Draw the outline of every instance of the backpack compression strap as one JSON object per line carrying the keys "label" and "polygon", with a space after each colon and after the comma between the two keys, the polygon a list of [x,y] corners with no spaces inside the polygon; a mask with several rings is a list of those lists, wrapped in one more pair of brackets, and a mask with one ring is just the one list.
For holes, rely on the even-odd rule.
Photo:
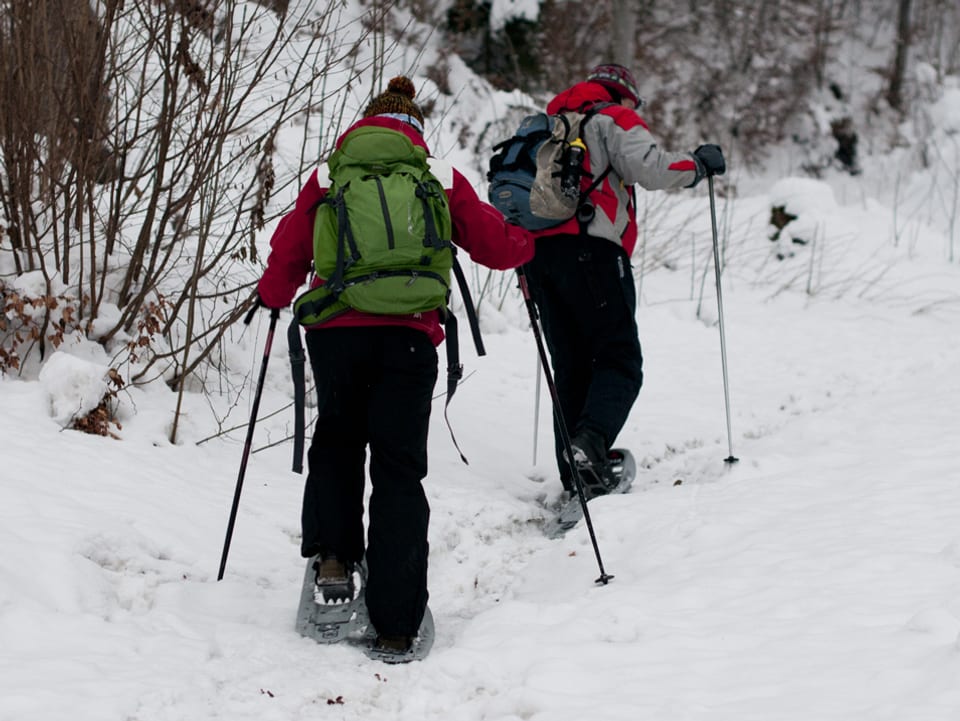
{"label": "backpack compression strap", "polygon": [[[444,416],[452,441],[464,463],[468,465],[468,461],[456,441],[447,413],[447,409],[459,383],[463,376],[463,366],[459,358],[459,346],[458,323],[455,315],[451,309],[447,308],[441,311],[443,316],[446,339],[447,377],[447,387]],[[485,350],[480,333],[476,312],[465,276],[456,257],[456,248],[454,247],[453,269],[463,300],[476,349],[479,356],[485,355]]]}
{"label": "backpack compression strap", "polygon": [[420,200],[424,213],[425,236],[424,240],[424,244],[436,250],[441,250],[445,248],[453,248],[452,242],[448,240],[441,240],[434,217],[428,201],[429,197],[438,195],[437,191],[433,190],[427,183],[417,181],[415,193],[416,197]]}
{"label": "backpack compression strap", "polygon": [[[333,292],[335,301],[344,288],[344,277],[346,270],[359,259],[360,254],[355,241],[347,213],[346,204],[344,200],[345,185],[339,189],[334,198],[325,197],[322,202],[330,204],[335,210],[337,215],[338,234],[336,259],[334,272],[326,282]],[[317,233],[321,219],[320,213],[316,213],[315,220],[315,234]],[[347,252],[348,247],[350,252],[348,259]]]}
{"label": "backpack compression strap", "polygon": [[[305,362],[306,358],[301,337],[301,325],[295,316],[288,327],[287,335],[291,372],[294,388],[294,445],[292,470],[297,473],[302,473],[305,441]],[[444,417],[453,442],[464,463],[468,463],[454,436],[447,414],[447,409],[459,383],[463,376],[463,366],[459,358],[459,339],[457,319],[454,313],[448,309],[443,309],[446,344],[447,372],[447,390],[444,411]],[[463,298],[474,343],[479,356],[485,355],[485,350],[480,333],[476,312],[465,276],[454,254],[453,269]]]}

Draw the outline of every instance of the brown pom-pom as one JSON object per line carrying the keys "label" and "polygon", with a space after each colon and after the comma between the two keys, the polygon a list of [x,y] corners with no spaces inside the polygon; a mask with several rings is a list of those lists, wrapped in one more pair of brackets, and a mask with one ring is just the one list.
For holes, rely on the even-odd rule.
{"label": "brown pom-pom", "polygon": [[415,87],[412,81],[407,76],[398,76],[393,78],[389,81],[387,91],[403,95],[412,100],[415,96]]}
{"label": "brown pom-pom", "polygon": [[423,113],[413,100],[415,89],[412,81],[407,76],[397,76],[389,81],[387,90],[371,100],[363,112],[363,118],[384,114],[391,114],[408,115],[423,124]]}

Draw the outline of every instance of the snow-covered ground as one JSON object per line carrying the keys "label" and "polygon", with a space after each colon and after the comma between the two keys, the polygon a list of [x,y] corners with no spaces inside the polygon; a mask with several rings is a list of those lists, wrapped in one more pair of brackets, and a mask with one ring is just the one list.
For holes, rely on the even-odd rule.
{"label": "snow-covered ground", "polygon": [[[638,319],[645,357],[645,386],[617,445],[632,449],[641,467],[632,493],[590,502],[602,560],[613,582],[597,586],[598,564],[583,523],[561,540],[544,539],[540,527],[560,489],[552,462],[549,399],[545,386],[536,409],[537,353],[516,292],[491,292],[481,305],[488,356],[476,358],[463,322],[461,345],[468,375],[448,410],[453,430],[471,464],[464,466],[450,441],[438,395],[430,440],[430,592],[438,639],[428,660],[401,667],[373,663],[355,648],[319,646],[293,630],[304,563],[297,552],[302,478],[290,472],[291,387],[283,332],[277,332],[225,578],[216,577],[267,327],[263,313],[227,352],[234,372],[247,375],[239,394],[229,377],[224,397],[188,393],[177,446],[166,440],[177,398],[162,386],[123,391],[119,440],[61,429],[100,389],[106,357],[90,344],[67,343],[49,359],[39,380],[0,379],[0,721],[478,720],[955,721],[960,715],[960,273],[950,209],[957,190],[956,130],[960,101],[955,85],[937,102],[930,138],[942,163],[893,182],[895,158],[865,160],[862,177],[819,180],[733,175],[718,182],[732,437],[727,436],[708,205],[704,188],[677,197],[652,194],[657,238],[634,256],[641,297]],[[454,132],[432,131],[437,153],[471,165]],[[799,216],[776,244],[769,240],[772,205]],[[673,237],[667,269],[639,271]],[[488,99],[462,94],[461,120]],[[752,190],[745,198],[726,191],[735,184]],[[731,442],[739,463],[725,464]]]}
{"label": "snow-covered ground", "polygon": [[[924,300],[857,296],[856,248],[870,249],[890,220],[885,213],[829,207],[835,223],[846,222],[842,243],[847,292],[840,299],[779,286],[790,262],[805,268],[808,245],[790,260],[727,268],[723,279],[735,466],[724,464],[728,451],[715,297],[708,281],[698,320],[699,284],[691,291],[690,269],[646,274],[639,317],[646,362],[646,384],[618,444],[632,449],[643,467],[632,493],[590,503],[603,563],[615,580],[597,587],[598,565],[582,523],[563,540],[547,541],[538,527],[559,487],[550,459],[548,395],[542,388],[536,463],[534,448],[536,350],[520,303],[511,299],[502,314],[486,313],[487,357],[476,358],[464,342],[468,376],[450,407],[450,420],[471,465],[462,465],[449,439],[438,398],[430,441],[431,467],[426,484],[432,504],[430,589],[438,639],[428,660],[397,668],[374,663],[353,648],[320,646],[297,635],[293,624],[303,566],[297,544],[301,479],[289,472],[290,443],[259,450],[285,434],[290,397],[284,342],[278,332],[225,579],[216,577],[245,429],[195,444],[218,430],[206,399],[189,395],[185,440],[173,447],[164,440],[175,399],[165,390],[136,391],[118,440],[61,430],[53,414],[77,400],[84,376],[72,362],[36,381],[0,380],[2,456],[0,486],[0,720],[117,721],[291,719],[772,719],[955,719],[960,712],[960,465],[956,450],[960,401],[960,268],[935,258],[892,261],[888,277],[923,280]],[[264,314],[238,345],[256,375],[268,325]],[[752,237],[755,258],[771,253],[773,246],[758,227]],[[225,427],[238,424],[251,405],[249,387]],[[770,201],[760,197],[737,204],[744,214]],[[697,236],[709,248],[709,224]],[[933,256],[942,237],[929,233]]]}

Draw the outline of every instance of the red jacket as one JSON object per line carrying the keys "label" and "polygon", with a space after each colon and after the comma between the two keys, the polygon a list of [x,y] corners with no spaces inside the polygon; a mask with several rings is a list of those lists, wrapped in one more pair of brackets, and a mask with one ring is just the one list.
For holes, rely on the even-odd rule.
{"label": "red jacket", "polygon": [[[606,239],[622,246],[628,255],[633,254],[638,234],[632,187],[637,183],[647,190],[686,187],[697,181],[697,167],[692,153],[673,153],[661,150],[645,123],[635,110],[611,103],[603,107],[588,122],[584,133],[589,171],[596,177],[609,166],[610,171],[599,188],[591,193],[590,198],[597,212],[586,230],[590,236]],[[551,115],[567,111],[584,112],[596,104],[610,102],[610,94],[601,84],[583,81],[560,93],[547,105],[546,112]],[[574,219],[559,226],[538,232],[538,236],[579,233],[579,223]],[[584,177],[582,190],[588,188],[592,179]]]}
{"label": "red jacket", "polygon": [[[453,242],[468,253],[472,260],[490,268],[505,270],[524,264],[534,256],[534,241],[528,231],[506,223],[500,213],[492,206],[480,200],[470,182],[461,174],[450,166],[451,176],[446,186],[453,226]],[[273,235],[266,269],[258,285],[259,296],[269,308],[283,308],[289,305],[311,271],[313,256],[313,228],[315,211],[319,202],[327,194],[325,166],[322,173],[314,170],[298,195],[294,209],[282,218]],[[374,315],[351,310],[323,323],[322,328],[353,326],[400,325],[416,328],[428,333],[435,344],[439,344],[444,338],[438,311],[412,315]],[[403,132],[415,144],[428,149],[421,135],[408,123],[393,118],[376,116],[355,122],[337,141],[338,148],[344,137],[359,126],[374,125]],[[313,276],[310,287],[318,285],[322,280]]]}

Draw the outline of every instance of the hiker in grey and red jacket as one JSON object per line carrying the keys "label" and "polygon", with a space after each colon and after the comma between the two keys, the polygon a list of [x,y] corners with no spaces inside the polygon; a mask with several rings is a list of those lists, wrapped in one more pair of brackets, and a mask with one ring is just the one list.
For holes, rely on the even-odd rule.
{"label": "hiker in grey and red jacket", "polygon": [[[552,358],[558,394],[576,465],[600,469],[598,485],[592,484],[594,474],[580,474],[590,487],[583,488],[588,498],[607,492],[614,481],[603,472],[608,452],[626,420],[642,385],[642,356],[635,317],[636,293],[630,261],[638,236],[634,189],[635,183],[647,190],[692,187],[705,177],[725,173],[725,161],[718,145],[702,145],[690,154],[662,151],[637,110],[642,103],[634,77],[623,65],[607,64],[595,67],[586,80],[560,93],[547,105],[547,114],[598,109],[584,128],[587,171],[595,178],[608,171],[601,185],[589,195],[586,212],[558,226],[537,233],[535,258],[524,267]],[[573,491],[572,472],[564,456],[562,440],[555,426],[557,460],[564,489]],[[585,176],[581,188],[588,188],[592,178]]]}

